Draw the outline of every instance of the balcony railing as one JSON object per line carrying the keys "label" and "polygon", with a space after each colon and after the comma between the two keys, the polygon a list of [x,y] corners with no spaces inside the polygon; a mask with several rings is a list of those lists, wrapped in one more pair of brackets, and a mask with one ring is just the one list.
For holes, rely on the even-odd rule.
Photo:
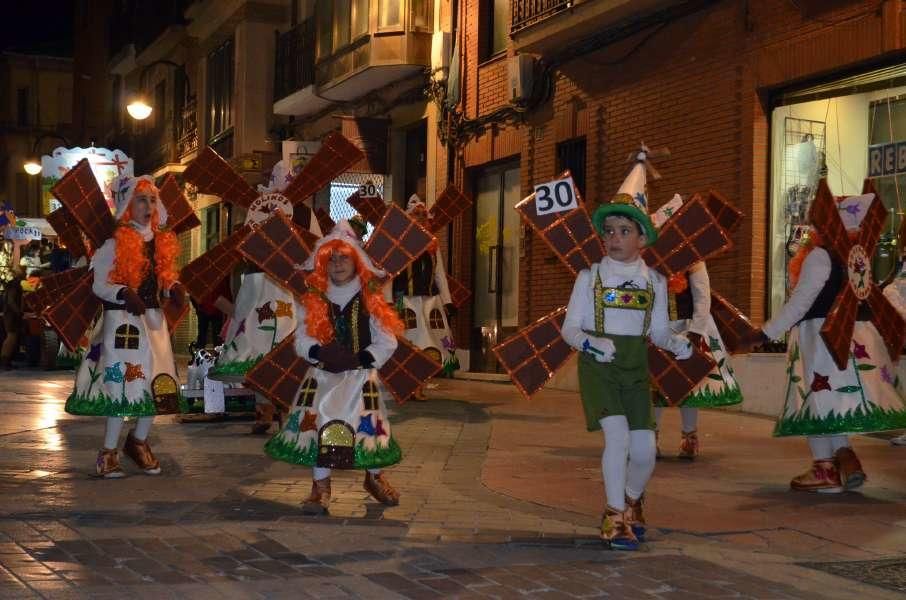
{"label": "balcony railing", "polygon": [[544,20],[557,13],[570,8],[583,0],[511,0],[511,22],[510,33],[513,34],[527,27]]}
{"label": "balcony railing", "polygon": [[310,18],[288,31],[277,35],[274,92],[275,101],[286,97],[296,91],[313,84],[315,80],[315,18]]}
{"label": "balcony railing", "polygon": [[193,96],[188,99],[183,107],[178,133],[177,144],[177,154],[179,158],[182,158],[198,149],[197,107],[196,97]]}

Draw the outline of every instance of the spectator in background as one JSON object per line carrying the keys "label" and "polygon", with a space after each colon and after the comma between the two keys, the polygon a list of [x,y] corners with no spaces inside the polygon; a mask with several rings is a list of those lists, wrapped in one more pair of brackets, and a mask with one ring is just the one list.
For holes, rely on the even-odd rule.
{"label": "spectator in background", "polygon": [[22,284],[24,277],[24,273],[21,267],[12,268],[13,278],[7,282],[3,296],[3,320],[6,336],[0,349],[0,369],[6,370],[11,368],[12,359],[18,351],[20,335],[20,330],[23,325]]}
{"label": "spectator in background", "polygon": [[50,251],[48,261],[52,272],[57,273],[70,269],[72,265],[72,257],[67,249],[54,242]]}
{"label": "spectator in background", "polygon": [[50,262],[42,262],[41,255],[41,244],[39,240],[34,240],[27,245],[24,251],[24,255],[20,260],[20,265],[25,271],[25,278],[35,275],[39,275],[41,270],[50,267]]}
{"label": "spectator in background", "polygon": [[191,302],[196,312],[198,325],[195,345],[199,349],[206,347],[208,338],[208,333],[210,329],[213,346],[220,346],[223,342],[220,335],[223,326],[224,314],[218,306],[218,299],[222,298],[227,299],[231,298],[229,286],[229,277],[225,277],[217,286],[209,296],[199,303],[192,297]]}

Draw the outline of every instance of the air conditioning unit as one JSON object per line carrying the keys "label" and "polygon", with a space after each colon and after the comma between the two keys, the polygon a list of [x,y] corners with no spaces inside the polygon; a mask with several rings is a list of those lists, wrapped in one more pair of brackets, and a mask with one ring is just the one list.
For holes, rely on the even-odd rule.
{"label": "air conditioning unit", "polygon": [[533,89],[533,84],[534,66],[535,60],[533,56],[526,54],[518,54],[507,59],[508,83],[508,102],[515,104],[521,104],[527,101],[531,97]]}
{"label": "air conditioning unit", "polygon": [[439,78],[443,78],[449,70],[452,51],[452,34],[449,32],[437,31],[433,33],[431,61],[432,71],[436,72],[442,69],[443,73]]}

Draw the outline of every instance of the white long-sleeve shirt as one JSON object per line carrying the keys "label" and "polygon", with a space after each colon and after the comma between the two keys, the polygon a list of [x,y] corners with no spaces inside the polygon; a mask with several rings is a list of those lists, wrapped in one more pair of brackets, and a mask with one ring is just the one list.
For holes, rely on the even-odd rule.
{"label": "white long-sleeve shirt", "polygon": [[[371,344],[363,349],[371,354],[374,359],[373,367],[377,369],[381,368],[396,350],[398,342],[395,336],[383,328],[375,318],[369,318],[369,327],[371,338]],[[295,349],[297,356],[305,359],[313,364],[317,364],[318,360],[313,360],[309,354],[312,346],[320,344],[318,340],[308,335],[306,329],[305,320],[306,314],[303,306],[296,302],[295,307],[298,325],[295,334]],[[342,285],[329,284],[325,295],[329,301],[342,308],[346,307],[361,289],[361,285],[358,276],[346,284]]]}
{"label": "white long-sleeve shirt", "polygon": [[816,247],[808,254],[803,263],[798,283],[787,301],[774,317],[764,324],[763,331],[770,339],[778,339],[787,331],[797,324],[807,313],[814,303],[821,290],[830,276],[832,265],[830,256],[824,248]]}
{"label": "white long-sleeve shirt", "polygon": [[585,331],[595,331],[594,292],[595,272],[599,273],[603,287],[624,287],[629,286],[646,290],[650,281],[654,294],[654,304],[651,311],[648,332],[643,331],[646,311],[616,308],[604,308],[604,334],[635,336],[647,336],[656,345],[677,355],[688,352],[688,342],[684,336],[672,334],[668,320],[666,280],[660,274],[648,267],[641,258],[631,263],[623,263],[604,256],[601,262],[581,271],[577,277],[569,302],[562,330],[563,339],[573,347],[581,351],[585,341],[589,336]]}
{"label": "white long-sleeve shirt", "polygon": [[690,268],[688,272],[689,276],[689,286],[693,301],[693,312],[691,322],[687,330],[704,336],[708,323],[711,307],[711,291],[709,275],[704,262],[697,263]]}
{"label": "white long-sleeve shirt", "polygon": [[441,301],[444,305],[448,304],[452,304],[452,301],[442,256],[439,249],[435,253],[435,257],[434,280],[438,290]]}

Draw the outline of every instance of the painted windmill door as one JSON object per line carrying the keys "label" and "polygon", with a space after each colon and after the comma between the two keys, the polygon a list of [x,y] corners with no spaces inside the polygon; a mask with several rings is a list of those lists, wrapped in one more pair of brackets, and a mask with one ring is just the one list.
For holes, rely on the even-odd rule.
{"label": "painted windmill door", "polygon": [[481,170],[475,180],[475,228],[473,318],[470,353],[471,371],[500,372],[496,359],[490,349],[515,331],[518,323],[518,302],[520,219],[514,207],[521,199],[519,163],[509,163]]}

